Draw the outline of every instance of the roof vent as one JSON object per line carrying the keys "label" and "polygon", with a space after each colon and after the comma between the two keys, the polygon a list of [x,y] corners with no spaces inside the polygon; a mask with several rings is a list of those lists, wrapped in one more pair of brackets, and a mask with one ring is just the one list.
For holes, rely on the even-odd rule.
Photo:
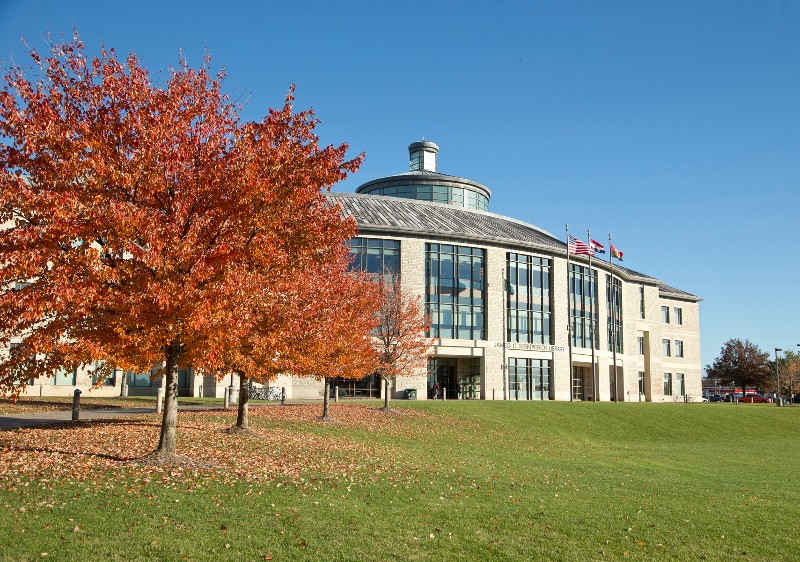
{"label": "roof vent", "polygon": [[436,172],[436,159],[439,148],[435,143],[427,141],[413,142],[409,147],[410,165],[410,171],[423,171]]}

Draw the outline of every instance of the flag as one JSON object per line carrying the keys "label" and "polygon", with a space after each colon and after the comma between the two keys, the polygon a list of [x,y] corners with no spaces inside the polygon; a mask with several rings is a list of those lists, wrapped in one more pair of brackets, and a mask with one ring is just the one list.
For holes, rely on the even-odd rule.
{"label": "flag", "polygon": [[586,255],[593,256],[595,252],[594,249],[585,243],[577,239],[573,236],[569,234],[569,238],[568,247],[569,253],[576,255]]}
{"label": "flag", "polygon": [[613,245],[611,245],[611,255],[616,259],[619,261],[623,261],[623,257],[624,253],[620,251]]}
{"label": "flag", "polygon": [[590,245],[594,252],[598,254],[602,254],[605,253],[605,247],[593,239],[590,238]]}

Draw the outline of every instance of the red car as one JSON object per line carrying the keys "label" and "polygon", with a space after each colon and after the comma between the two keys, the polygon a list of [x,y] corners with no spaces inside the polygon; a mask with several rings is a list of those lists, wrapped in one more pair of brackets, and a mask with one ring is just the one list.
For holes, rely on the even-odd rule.
{"label": "red car", "polygon": [[761,395],[751,394],[746,395],[746,396],[739,398],[739,402],[746,403],[771,403],[773,402],[772,398],[766,397]]}

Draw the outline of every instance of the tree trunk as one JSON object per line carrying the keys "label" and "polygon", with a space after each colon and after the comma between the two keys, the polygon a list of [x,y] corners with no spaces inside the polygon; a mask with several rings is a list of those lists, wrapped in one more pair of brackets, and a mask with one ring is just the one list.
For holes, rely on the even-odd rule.
{"label": "tree trunk", "polygon": [[390,407],[390,380],[389,378],[385,378],[385,394],[384,409],[389,411]]}
{"label": "tree trunk", "polygon": [[159,452],[176,454],[176,448],[177,394],[178,396],[178,362],[180,347],[179,342],[173,342],[168,347],[166,351],[166,367],[165,371],[166,387],[165,399],[160,440],[158,448]]}
{"label": "tree trunk", "polygon": [[240,388],[238,409],[236,427],[243,429],[249,429],[249,398],[248,377],[241,371],[236,371],[240,379]]}
{"label": "tree trunk", "polygon": [[329,419],[329,403],[330,383],[329,378],[325,376],[324,381],[323,409],[322,419]]}

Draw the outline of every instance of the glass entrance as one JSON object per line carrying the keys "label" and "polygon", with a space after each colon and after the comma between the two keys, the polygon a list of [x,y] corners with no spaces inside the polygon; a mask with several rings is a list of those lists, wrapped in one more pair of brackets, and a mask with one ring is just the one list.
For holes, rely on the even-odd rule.
{"label": "glass entrance", "polygon": [[480,399],[481,358],[472,358],[470,361],[470,369],[468,375],[459,377],[459,399]]}
{"label": "glass entrance", "polygon": [[573,400],[593,400],[593,385],[591,369],[587,367],[577,366],[573,366],[572,387],[572,396]]}
{"label": "glass entrance", "polygon": [[514,358],[509,358],[509,388],[511,400],[550,400],[550,360]]}
{"label": "glass entrance", "polygon": [[457,358],[433,358],[428,360],[428,398],[432,398],[434,386],[438,381],[443,397],[446,390],[448,398],[457,398],[460,387],[457,378]]}

